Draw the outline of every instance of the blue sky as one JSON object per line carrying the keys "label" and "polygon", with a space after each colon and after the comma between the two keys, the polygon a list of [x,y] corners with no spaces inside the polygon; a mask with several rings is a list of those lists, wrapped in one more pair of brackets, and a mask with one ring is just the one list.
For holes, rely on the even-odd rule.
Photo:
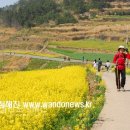
{"label": "blue sky", "polygon": [[11,5],[17,2],[18,1],[20,0],[0,0],[0,7],[3,7],[7,5]]}

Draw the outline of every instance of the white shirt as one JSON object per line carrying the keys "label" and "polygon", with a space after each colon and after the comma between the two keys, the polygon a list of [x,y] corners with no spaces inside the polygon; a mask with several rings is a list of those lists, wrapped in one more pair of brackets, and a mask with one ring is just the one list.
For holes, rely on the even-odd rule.
{"label": "white shirt", "polygon": [[106,62],[106,66],[109,67],[110,67],[110,62]]}

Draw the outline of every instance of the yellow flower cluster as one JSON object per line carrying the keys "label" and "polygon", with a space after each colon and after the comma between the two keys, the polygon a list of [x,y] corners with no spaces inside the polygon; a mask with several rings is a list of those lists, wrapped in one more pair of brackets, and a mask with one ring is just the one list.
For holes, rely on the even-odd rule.
{"label": "yellow flower cluster", "polygon": [[126,72],[129,76],[130,74],[130,68],[126,68]]}
{"label": "yellow flower cluster", "polygon": [[[44,70],[33,71],[21,72],[13,72],[6,74],[1,74],[0,77],[0,101],[9,101],[30,102],[82,102],[84,93],[88,91],[88,88],[86,80],[86,70],[84,67],[76,66],[72,66],[70,67],[65,67],[60,69]],[[56,121],[58,120],[57,115],[59,111],[55,108],[45,109],[42,108],[38,111],[34,111],[26,109],[23,107],[19,110],[15,109],[17,110],[12,109],[8,110],[4,113],[2,113],[2,109],[0,109],[0,130],[25,130],[23,129],[32,130],[37,130],[42,129],[45,127],[49,129],[53,127],[50,123],[52,119]],[[1,104],[0,103],[0,108],[1,108]]]}

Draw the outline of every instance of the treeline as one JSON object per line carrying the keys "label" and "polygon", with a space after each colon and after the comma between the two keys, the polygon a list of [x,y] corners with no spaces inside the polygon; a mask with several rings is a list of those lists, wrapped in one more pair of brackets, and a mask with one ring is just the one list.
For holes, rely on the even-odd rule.
{"label": "treeline", "polygon": [[2,9],[0,9],[0,14],[3,20],[3,24],[4,23],[9,26],[23,26],[30,27],[41,24],[45,23],[49,23],[51,21],[55,22],[57,24],[69,23],[73,23],[78,22],[76,17],[75,16],[80,14],[84,14],[85,12],[89,12],[90,9],[99,9],[99,10],[106,7],[109,7],[109,5],[107,1],[105,0],[90,0],[86,2],[86,0],[61,0],[61,2],[57,2],[57,0],[20,0],[18,3],[12,6],[6,7]]}

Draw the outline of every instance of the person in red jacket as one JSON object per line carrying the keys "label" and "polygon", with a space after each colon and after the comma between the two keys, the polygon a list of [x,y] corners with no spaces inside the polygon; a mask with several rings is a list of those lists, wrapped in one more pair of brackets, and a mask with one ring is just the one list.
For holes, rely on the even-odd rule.
{"label": "person in red jacket", "polygon": [[126,68],[126,65],[125,67],[126,63],[126,59],[130,59],[130,55],[128,49],[123,46],[119,46],[118,51],[115,55],[113,61],[114,64],[115,62],[116,66],[115,70],[116,80],[117,89],[119,92],[122,87],[123,91],[125,91],[124,86],[125,86],[126,78],[126,70],[125,72]]}

